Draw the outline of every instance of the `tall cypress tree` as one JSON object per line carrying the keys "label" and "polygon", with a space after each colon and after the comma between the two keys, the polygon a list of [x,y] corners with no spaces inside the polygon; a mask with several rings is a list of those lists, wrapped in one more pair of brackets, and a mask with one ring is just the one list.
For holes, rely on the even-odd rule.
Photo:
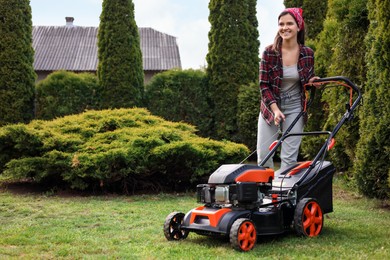
{"label": "tall cypress tree", "polygon": [[303,1],[304,0],[284,0],[284,4],[286,8],[297,7],[302,7]]}
{"label": "tall cypress tree", "polygon": [[4,125],[8,123],[27,122],[33,118],[34,114],[34,94],[35,96],[34,86],[36,75],[33,68],[34,52],[32,45],[32,25],[31,8],[28,0],[0,0],[0,94],[0,125]]}
{"label": "tall cypress tree", "polygon": [[306,36],[311,40],[315,40],[317,36],[323,29],[323,23],[325,19],[328,5],[328,1],[320,0],[303,0],[303,4],[302,7],[304,10],[304,15],[305,23],[309,25],[306,31]]}
{"label": "tall cypress tree", "polygon": [[140,45],[139,31],[134,18],[134,5],[132,0],[104,0],[100,21],[98,36],[98,56],[99,60],[98,71],[98,76],[102,89],[101,97],[102,101],[102,108],[107,108],[130,107],[142,105],[144,76],[142,62],[142,55]]}
{"label": "tall cypress tree", "polygon": [[367,82],[364,89],[364,101],[362,110],[360,116],[360,138],[357,147],[357,151],[355,167],[356,178],[359,189],[367,196],[385,199],[390,198],[390,133],[389,129],[390,121],[390,92],[388,88],[390,75],[390,31],[387,29],[390,22],[390,14],[388,10],[390,5],[390,0],[368,0],[368,6],[370,25],[366,40],[367,53],[366,57],[368,66],[367,77]]}
{"label": "tall cypress tree", "polygon": [[256,8],[256,0],[210,0],[209,7],[210,12],[209,19],[211,26],[209,33],[209,51],[206,57],[208,65],[206,72],[208,78],[213,105],[214,129],[215,137],[233,140],[237,139],[238,126],[237,123],[237,99],[240,86],[249,84],[258,81],[259,57],[259,44],[257,27]]}
{"label": "tall cypress tree", "polygon": [[[353,1],[343,0],[333,0],[329,2],[328,16],[325,29],[320,35],[320,40],[318,46],[323,47],[317,53],[319,67],[325,72],[325,76],[333,76],[342,75],[350,78],[353,82],[359,86],[363,84],[365,80],[365,63],[364,59],[365,53],[364,38],[367,32],[369,23],[367,15],[366,0],[357,0]],[[359,121],[357,115],[354,120],[340,130],[337,136],[337,144],[330,155],[333,162],[340,171],[347,171],[351,170],[355,156],[357,142],[359,138]],[[324,122],[322,122],[322,128],[329,130],[336,124],[343,114],[345,108],[345,104],[348,103],[348,95],[343,88],[337,88],[330,91],[325,91],[322,96],[322,101],[326,103],[327,111],[327,116]]]}

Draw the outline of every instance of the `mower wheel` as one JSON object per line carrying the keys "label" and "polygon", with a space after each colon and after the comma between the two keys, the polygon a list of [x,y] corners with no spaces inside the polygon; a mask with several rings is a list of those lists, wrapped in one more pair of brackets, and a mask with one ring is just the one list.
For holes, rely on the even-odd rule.
{"label": "mower wheel", "polygon": [[319,235],[321,233],[323,225],[323,214],[322,210],[320,206],[316,200],[311,198],[305,198],[298,202],[295,210],[294,217],[294,227],[298,235],[310,237],[314,237]]}
{"label": "mower wheel", "polygon": [[168,241],[169,240],[180,240],[185,239],[188,235],[189,232],[181,229],[181,225],[182,225],[185,214],[180,212],[171,212],[166,218],[164,225],[164,234]]}
{"label": "mower wheel", "polygon": [[252,249],[256,243],[257,237],[256,229],[254,224],[250,219],[242,218],[238,218],[233,224],[230,231],[230,242],[233,248],[240,251],[248,251]]}

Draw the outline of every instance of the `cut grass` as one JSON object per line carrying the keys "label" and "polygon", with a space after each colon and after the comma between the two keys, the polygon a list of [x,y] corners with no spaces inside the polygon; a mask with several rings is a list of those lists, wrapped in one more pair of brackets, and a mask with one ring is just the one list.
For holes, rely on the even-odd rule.
{"label": "cut grass", "polygon": [[166,216],[173,211],[185,212],[197,206],[195,194],[184,194],[177,195],[169,194],[126,196],[68,196],[45,193],[30,192],[16,193],[11,189],[4,186],[0,189],[0,258],[29,259],[78,259],[82,258],[97,259],[115,258],[130,259],[255,259],[259,258],[276,259],[390,259],[390,213],[388,209],[381,208],[379,202],[357,196],[344,190],[338,182],[334,185],[334,212],[326,216],[323,231],[319,237],[310,239],[295,236],[293,232],[278,236],[259,237],[258,243],[251,252],[242,253],[233,250],[227,240],[206,237],[191,233],[186,240],[170,242],[165,239],[162,228]]}

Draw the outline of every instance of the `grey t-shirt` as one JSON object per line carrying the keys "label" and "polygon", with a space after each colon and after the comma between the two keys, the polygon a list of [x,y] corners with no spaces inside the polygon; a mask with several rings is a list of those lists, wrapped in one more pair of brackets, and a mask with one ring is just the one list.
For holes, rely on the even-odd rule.
{"label": "grey t-shirt", "polygon": [[293,64],[295,65],[285,66],[283,68],[283,78],[281,88],[281,93],[288,93],[293,94],[300,93],[300,81],[298,71],[297,64]]}

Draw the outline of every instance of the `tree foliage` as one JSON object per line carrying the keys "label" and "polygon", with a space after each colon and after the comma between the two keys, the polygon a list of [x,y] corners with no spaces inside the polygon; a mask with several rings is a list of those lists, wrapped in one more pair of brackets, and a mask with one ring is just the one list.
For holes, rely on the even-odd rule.
{"label": "tree foliage", "polygon": [[303,3],[303,0],[284,0],[284,4],[286,8],[298,7],[302,7]]}
{"label": "tree foliage", "polygon": [[27,122],[33,118],[34,112],[34,86],[36,75],[33,68],[34,51],[32,45],[32,31],[31,8],[28,0],[0,0],[0,31],[1,35],[0,40],[0,125],[4,125],[8,123]]}
{"label": "tree foliage", "polygon": [[239,90],[238,101],[238,140],[242,143],[246,145],[250,150],[254,150],[256,147],[257,136],[258,118],[260,111],[260,95],[259,87],[257,83],[253,83],[241,86]]}
{"label": "tree foliage", "polygon": [[303,15],[304,15],[305,22],[308,26],[306,29],[306,36],[311,40],[316,40],[316,39],[318,35],[323,29],[323,24],[326,16],[328,5],[328,1],[318,0],[303,0],[303,2],[302,7],[304,11]]}
{"label": "tree foliage", "polygon": [[114,108],[140,106],[142,103],[144,78],[140,45],[139,31],[134,18],[134,5],[132,0],[104,0],[102,12],[100,18],[100,23],[98,35],[98,56],[99,60],[98,69],[98,76],[102,89],[102,108]]}
{"label": "tree foliage", "polygon": [[135,108],[94,111],[89,111],[81,114],[68,116],[49,121],[35,120],[27,125],[23,124],[11,125],[0,128],[0,169],[4,178],[8,178],[12,180],[23,180],[28,179],[34,182],[46,184],[46,188],[60,186],[76,189],[90,189],[120,192],[129,192],[137,190],[153,189],[157,191],[181,191],[193,188],[193,183],[203,181],[221,164],[239,160],[248,154],[248,150],[244,145],[227,142],[216,141],[199,137],[195,133],[195,128],[185,123],[173,123],[152,115],[145,109]]}
{"label": "tree foliage", "polygon": [[211,24],[211,28],[209,32],[209,51],[206,57],[208,65],[207,68],[207,73],[212,101],[213,102],[212,109],[214,113],[214,131],[216,137],[221,138],[233,139],[237,138],[237,99],[240,86],[249,84],[253,82],[258,82],[259,58],[259,45],[257,28],[258,24],[256,16],[256,1],[252,0],[233,0],[229,1],[211,0],[209,4],[209,20]]}
{"label": "tree foliage", "polygon": [[60,71],[52,73],[45,79],[37,83],[36,88],[36,119],[53,119],[57,117],[84,112],[85,110],[92,109],[98,109],[100,100],[99,99],[100,90],[96,75],[89,73],[85,73],[77,74],[72,72]]}
{"label": "tree foliage", "polygon": [[200,135],[205,137],[211,135],[210,129],[211,123],[211,111],[210,107],[208,86],[205,72],[198,70],[171,70],[155,75],[149,83],[145,87],[145,98],[147,108],[154,114],[163,117],[168,120],[178,122],[182,121],[194,125],[198,128]]}
{"label": "tree foliage", "polygon": [[[347,77],[359,87],[365,82],[365,62],[364,58],[366,50],[363,42],[368,29],[368,21],[366,4],[368,0],[357,0],[353,1],[343,0],[330,0],[327,17],[324,29],[319,36],[319,40],[317,45],[316,62],[316,68],[326,76],[335,76],[342,75]],[[356,145],[359,138],[359,129],[358,110],[354,120],[343,126],[337,135],[337,144],[330,155],[334,164],[335,164],[339,171],[350,171],[355,157]],[[349,100],[349,95],[344,88],[332,89],[322,92],[323,109],[326,111],[325,118],[321,123],[323,130],[331,130],[341,118],[345,110],[345,107]],[[309,146],[306,150],[310,150]]]}
{"label": "tree foliage", "polygon": [[388,88],[390,75],[390,31],[387,29],[390,22],[390,15],[388,9],[390,5],[390,0],[368,0],[368,7],[370,24],[368,33],[366,37],[367,55],[366,54],[367,68],[367,82],[365,85],[364,101],[363,108],[360,115],[360,138],[357,147],[357,151],[355,165],[356,178],[359,189],[367,196],[385,199],[390,197],[390,133],[389,129],[390,121],[390,92]]}

